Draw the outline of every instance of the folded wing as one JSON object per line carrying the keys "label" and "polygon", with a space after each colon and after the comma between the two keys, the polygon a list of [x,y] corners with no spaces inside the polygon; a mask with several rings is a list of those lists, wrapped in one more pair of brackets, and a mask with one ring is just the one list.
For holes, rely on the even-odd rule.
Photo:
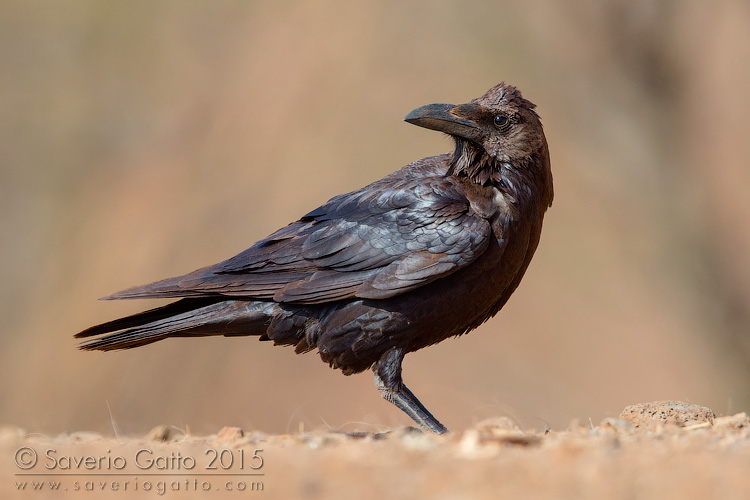
{"label": "folded wing", "polygon": [[107,299],[154,297],[184,297],[225,296],[274,300],[278,302],[309,304],[352,298],[387,298],[412,290],[454,272],[472,262],[486,249],[492,233],[489,221],[472,212],[462,187],[454,178],[437,176],[425,178],[409,178],[384,185],[374,185],[337,197],[234,257],[216,265],[200,269],[189,274],[118,292]]}

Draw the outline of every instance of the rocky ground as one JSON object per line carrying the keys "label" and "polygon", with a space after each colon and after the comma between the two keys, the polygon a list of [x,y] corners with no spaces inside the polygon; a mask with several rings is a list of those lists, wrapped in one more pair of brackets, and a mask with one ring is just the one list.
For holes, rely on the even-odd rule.
{"label": "rocky ground", "polygon": [[113,498],[136,497],[203,498],[213,497],[236,498],[354,498],[363,499],[406,498],[643,499],[750,499],[750,418],[744,413],[717,418],[709,408],[670,401],[636,405],[626,408],[618,419],[608,419],[595,426],[589,422],[573,423],[567,430],[522,430],[507,418],[490,419],[463,431],[439,437],[410,428],[381,433],[345,433],[324,430],[285,435],[274,435],[228,427],[211,436],[194,436],[172,427],[162,426],[141,437],[110,436],[81,432],[52,437],[34,434],[9,426],[0,429],[0,498]]}

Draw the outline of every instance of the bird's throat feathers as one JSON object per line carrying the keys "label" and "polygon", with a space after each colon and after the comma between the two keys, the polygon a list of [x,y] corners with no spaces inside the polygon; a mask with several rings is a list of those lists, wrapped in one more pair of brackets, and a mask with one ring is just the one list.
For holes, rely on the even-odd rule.
{"label": "bird's throat feathers", "polygon": [[448,175],[467,178],[476,184],[484,186],[493,185],[506,195],[511,203],[517,204],[525,199],[532,200],[536,199],[542,202],[540,208],[545,211],[552,203],[552,183],[548,165],[540,164],[547,159],[533,156],[514,162],[504,162],[490,156],[481,148],[476,146],[470,141],[454,136],[455,148]]}
{"label": "bird's throat feathers", "polygon": [[476,146],[471,142],[455,136],[453,136],[455,141],[455,148],[448,175],[463,176],[467,177],[479,185],[486,185],[490,182],[495,183],[501,181],[500,174],[502,166],[498,161],[486,154],[484,150]]}

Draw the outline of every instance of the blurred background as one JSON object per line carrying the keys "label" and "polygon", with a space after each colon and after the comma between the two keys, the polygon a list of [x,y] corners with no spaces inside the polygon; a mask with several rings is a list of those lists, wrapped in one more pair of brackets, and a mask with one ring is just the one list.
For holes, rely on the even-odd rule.
{"label": "blurred background", "polygon": [[556,194],[536,257],[519,289],[498,316],[470,334],[406,356],[404,376],[410,387],[449,428],[458,431],[488,416],[509,415],[526,429],[565,428],[572,419],[597,422],[633,403],[674,398],[707,405],[721,415],[750,410],[750,167],[750,5],[745,1],[586,1],[462,2],[457,0],[385,1],[130,1],[126,2],[2,0],[0,4],[0,318],[0,422],[47,433],[85,429],[111,433],[110,412],[120,432],[137,433],[165,423],[196,432],[214,432],[224,424],[279,433],[314,428],[377,430],[412,424],[406,416],[380,399],[369,372],[347,378],[323,364],[314,352],[301,356],[252,338],[173,339],[129,352],[78,352],[73,334],[91,325],[162,304],[157,301],[97,302],[97,298],[126,287],[184,273],[231,256],[337,194],[356,189],[416,159],[451,150],[449,138],[400,121],[411,109],[432,102],[464,103],[504,79],[538,105],[550,146]]}

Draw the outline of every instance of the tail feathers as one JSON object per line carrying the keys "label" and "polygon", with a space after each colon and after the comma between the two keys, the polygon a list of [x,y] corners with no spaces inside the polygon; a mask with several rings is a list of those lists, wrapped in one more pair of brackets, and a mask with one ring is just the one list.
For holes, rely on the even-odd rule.
{"label": "tail feathers", "polygon": [[216,302],[216,299],[184,299],[169,305],[92,327],[77,334],[77,338],[94,336],[104,333],[113,332],[98,338],[89,340],[78,346],[85,350],[112,350],[133,348],[148,344],[170,337],[204,336],[221,335],[228,336],[265,334],[270,318],[273,303],[226,300]]}
{"label": "tail feathers", "polygon": [[74,338],[81,338],[94,336],[106,333],[144,325],[190,311],[221,301],[222,297],[201,298],[203,299],[189,298],[180,300],[158,308],[153,309],[91,327],[76,334]]}

